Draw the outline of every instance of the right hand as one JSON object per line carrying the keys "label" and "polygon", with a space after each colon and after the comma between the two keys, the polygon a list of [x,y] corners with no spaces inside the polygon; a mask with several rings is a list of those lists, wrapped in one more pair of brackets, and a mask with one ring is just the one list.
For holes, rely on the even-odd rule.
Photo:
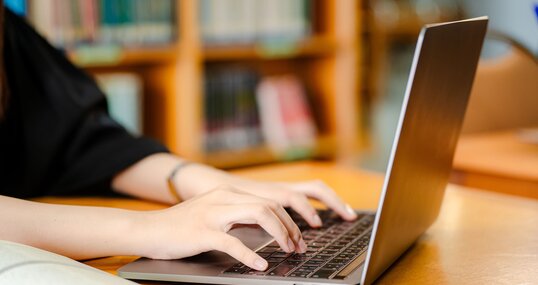
{"label": "right hand", "polygon": [[235,224],[257,224],[274,237],[282,249],[287,252],[306,252],[306,246],[299,229],[281,205],[274,201],[249,194],[228,186],[222,186],[212,191],[195,197],[172,207],[162,210],[141,213],[140,236],[141,255],[155,259],[176,259],[191,256],[211,250],[218,250],[226,253],[248,266],[257,270],[266,270],[267,262],[237,239],[227,233]]}

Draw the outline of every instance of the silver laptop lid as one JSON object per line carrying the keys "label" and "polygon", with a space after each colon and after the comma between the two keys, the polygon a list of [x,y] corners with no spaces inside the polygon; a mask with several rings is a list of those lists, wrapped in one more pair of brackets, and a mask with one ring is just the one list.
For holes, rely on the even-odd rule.
{"label": "silver laptop lid", "polygon": [[487,16],[463,21],[429,25],[424,27],[419,36],[396,134],[394,141],[368,252],[361,284],[370,284],[402,254],[435,220],[438,215],[451,169],[454,152],[462,124],[488,22]]}

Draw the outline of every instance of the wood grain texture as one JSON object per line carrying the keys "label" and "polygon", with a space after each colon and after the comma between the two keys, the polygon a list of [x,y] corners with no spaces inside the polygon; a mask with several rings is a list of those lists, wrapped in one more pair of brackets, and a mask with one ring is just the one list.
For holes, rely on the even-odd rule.
{"label": "wood grain texture", "polygon": [[[436,223],[378,280],[379,284],[534,284],[538,281],[538,215],[538,201],[451,185],[447,189],[442,210]],[[293,164],[266,166],[236,171],[237,174],[256,179],[262,179],[292,181],[308,179],[321,179],[331,186],[355,208],[376,209],[383,178],[378,174],[322,163],[295,163]],[[162,205],[129,199],[81,198],[72,199],[46,198],[39,201],[59,203],[72,203],[80,205],[98,205],[147,210],[163,207]],[[121,266],[135,259],[135,257],[111,257],[86,261],[88,265],[113,273]]]}

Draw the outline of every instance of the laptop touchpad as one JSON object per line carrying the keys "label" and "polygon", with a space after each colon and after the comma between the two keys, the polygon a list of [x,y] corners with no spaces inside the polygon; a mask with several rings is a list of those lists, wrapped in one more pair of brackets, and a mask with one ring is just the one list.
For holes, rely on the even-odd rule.
{"label": "laptop touchpad", "polygon": [[273,238],[268,234],[260,227],[256,225],[249,226],[243,225],[234,228],[227,233],[238,238],[248,247],[254,250],[269,242]]}

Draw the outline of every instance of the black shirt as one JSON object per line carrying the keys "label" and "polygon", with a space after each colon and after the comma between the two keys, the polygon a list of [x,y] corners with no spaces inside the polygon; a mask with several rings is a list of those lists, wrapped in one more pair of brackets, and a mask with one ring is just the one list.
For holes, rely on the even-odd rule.
{"label": "black shirt", "polygon": [[165,147],[149,139],[131,137],[124,128],[110,118],[107,112],[107,105],[104,95],[89,76],[70,63],[61,52],[52,47],[23,20],[6,9],[4,28],[4,52],[5,68],[10,96],[5,116],[0,122],[0,195],[4,195],[23,198],[46,195],[100,195],[111,193],[111,180],[114,175],[145,157],[155,153],[167,151]]}

